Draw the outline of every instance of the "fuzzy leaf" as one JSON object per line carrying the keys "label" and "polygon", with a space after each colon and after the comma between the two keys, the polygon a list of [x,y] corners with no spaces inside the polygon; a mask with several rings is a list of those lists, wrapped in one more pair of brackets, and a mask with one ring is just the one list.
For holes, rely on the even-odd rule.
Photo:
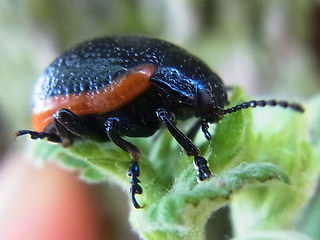
{"label": "fuzzy leaf", "polygon": [[244,236],[233,238],[233,240],[314,240],[310,238],[309,237],[298,232],[292,231],[281,231],[277,230],[275,231],[262,231],[249,233]]}
{"label": "fuzzy leaf", "polygon": [[230,170],[216,175],[209,180],[198,184],[192,176],[195,169],[188,168],[178,177],[172,187],[165,192],[163,196],[153,202],[148,204],[142,212],[138,211],[133,212],[131,218],[131,222],[139,232],[143,234],[144,239],[153,239],[153,234],[160,234],[171,233],[164,236],[168,239],[201,239],[203,234],[203,229],[194,227],[201,224],[203,226],[212,212],[227,204],[230,200],[231,194],[246,186],[275,179],[288,183],[289,179],[276,165],[269,163],[244,163],[239,166]]}
{"label": "fuzzy leaf", "polygon": [[[251,109],[245,110],[226,115],[216,127],[215,133],[210,144],[210,155],[209,160],[211,165],[218,171],[219,171],[225,168],[229,165],[231,166],[235,166],[245,160],[243,155],[246,155],[245,161],[252,161],[246,153],[245,149],[247,148],[250,143],[252,122]],[[230,101],[230,106],[234,106],[246,100],[245,96],[240,88],[235,88],[234,93]]]}
{"label": "fuzzy leaf", "polygon": [[[256,108],[254,116],[254,130],[255,134],[254,139],[249,150],[256,154],[255,161],[266,161],[275,163],[290,177],[291,183],[291,187],[285,186],[274,186],[271,188],[264,186],[260,186],[243,191],[234,198],[231,204],[232,208],[232,219],[236,236],[241,236],[246,233],[268,229],[295,229],[296,223],[301,219],[301,215],[316,188],[317,179],[320,171],[319,152],[318,147],[314,147],[308,142],[311,126],[320,126],[313,121],[318,118],[310,115],[309,110],[313,108],[306,104],[306,111],[303,115],[292,111],[287,111],[280,109],[271,109],[264,111]],[[311,105],[314,105],[314,100]]]}
{"label": "fuzzy leaf", "polygon": [[[140,170],[140,179],[144,194],[137,196],[137,200],[145,208],[138,210],[131,208],[130,221],[136,231],[146,239],[202,239],[204,235],[204,226],[211,214],[222,206],[231,202],[232,210],[232,218],[236,236],[253,231],[283,227],[292,228],[299,212],[309,198],[311,192],[315,185],[315,180],[319,170],[319,163],[316,159],[316,154],[306,138],[313,123],[305,124],[307,117],[291,111],[248,109],[225,116],[217,125],[211,141],[205,141],[202,135],[197,136],[196,145],[200,146],[201,154],[208,157],[213,176],[210,180],[200,183],[196,181],[196,171],[192,165],[192,158],[188,157],[165,129],[153,138],[127,139],[141,149]],[[40,158],[54,158],[68,168],[78,170],[81,177],[91,182],[97,182],[107,180],[115,181],[129,191],[130,184],[127,175],[128,168],[131,160],[127,153],[118,148],[110,142],[104,143],[97,143],[89,141],[83,141],[75,144],[72,148],[64,149],[60,146],[43,142],[37,144],[35,151]],[[239,88],[235,88],[233,96],[230,101],[232,107],[247,99]],[[319,127],[315,130],[319,136]],[[309,194],[304,196],[303,191]],[[290,185],[282,183],[289,183],[290,176]]]}

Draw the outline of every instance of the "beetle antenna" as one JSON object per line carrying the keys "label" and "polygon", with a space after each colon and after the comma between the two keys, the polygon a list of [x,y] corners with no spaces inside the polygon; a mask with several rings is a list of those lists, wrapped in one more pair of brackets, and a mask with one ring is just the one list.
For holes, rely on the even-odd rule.
{"label": "beetle antenna", "polygon": [[272,106],[279,106],[285,108],[289,108],[295,111],[303,113],[304,111],[304,109],[300,104],[296,103],[290,103],[286,101],[268,100],[261,100],[255,101],[257,100],[252,100],[248,102],[244,102],[233,107],[225,109],[223,109],[223,114],[229,114],[243,109],[259,107]]}

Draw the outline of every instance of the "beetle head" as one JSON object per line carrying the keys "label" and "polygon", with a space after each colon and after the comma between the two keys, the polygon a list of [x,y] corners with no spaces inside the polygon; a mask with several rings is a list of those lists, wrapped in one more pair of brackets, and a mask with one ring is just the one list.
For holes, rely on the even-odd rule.
{"label": "beetle head", "polygon": [[214,123],[219,122],[222,118],[224,114],[224,109],[220,107],[219,107],[213,94],[209,89],[205,88],[199,88],[198,86],[197,93],[197,102],[195,106],[195,111],[196,117],[198,117],[202,119],[207,122]]}

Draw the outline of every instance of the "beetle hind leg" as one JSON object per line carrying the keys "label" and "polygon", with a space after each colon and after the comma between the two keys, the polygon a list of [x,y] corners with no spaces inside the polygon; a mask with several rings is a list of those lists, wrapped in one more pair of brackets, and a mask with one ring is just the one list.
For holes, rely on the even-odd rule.
{"label": "beetle hind leg", "polygon": [[140,172],[138,162],[139,156],[140,158],[140,153],[138,148],[129,142],[120,137],[118,133],[117,134],[117,129],[119,129],[119,120],[116,118],[110,118],[105,122],[105,126],[106,132],[110,140],[114,143],[119,147],[130,154],[132,161],[129,168],[128,175],[130,178],[131,187],[130,190],[131,194],[132,202],[135,208],[141,208],[141,207],[137,201],[135,195],[138,194],[142,194],[143,191],[141,186],[139,185],[140,181],[138,177],[140,176]]}
{"label": "beetle hind leg", "polygon": [[31,139],[44,139],[50,142],[59,143],[64,147],[68,147],[72,146],[76,136],[82,136],[82,130],[84,125],[79,116],[75,115],[71,111],[64,109],[59,109],[53,116],[53,121],[41,132],[29,130],[21,130],[16,133],[16,137],[23,135],[30,135]]}
{"label": "beetle hind leg", "polygon": [[188,156],[189,155],[194,157],[194,165],[196,169],[198,172],[198,181],[202,181],[209,178],[212,175],[209,169],[206,159],[200,156],[199,155],[200,151],[199,150],[194,144],[191,139],[186,136],[185,134],[180,131],[170,119],[169,114],[166,110],[161,108],[156,111],[156,113],[159,119],[167,128],[171,134],[175,139],[182,147],[186,152]]}
{"label": "beetle hind leg", "polygon": [[31,139],[35,139],[33,140],[40,139],[46,139],[46,140],[51,142],[60,143],[61,141],[61,139],[57,134],[44,132],[40,132],[29,130],[20,130],[16,132],[15,136],[18,137],[24,135],[30,135]]}

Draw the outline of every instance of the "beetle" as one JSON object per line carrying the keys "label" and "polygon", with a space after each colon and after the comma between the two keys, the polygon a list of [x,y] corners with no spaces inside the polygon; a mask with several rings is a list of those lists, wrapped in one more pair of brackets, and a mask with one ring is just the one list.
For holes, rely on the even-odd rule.
{"label": "beetle", "polygon": [[[128,153],[132,159],[128,173],[130,177],[132,202],[134,207],[141,208],[134,195],[143,193],[139,178],[140,172],[138,162],[140,153],[138,148],[122,137],[147,137],[153,135],[161,126],[165,126],[174,138],[178,142],[188,155],[193,157],[199,182],[208,179],[211,175],[207,162],[193,142],[196,130],[201,129],[206,139],[210,140],[209,123],[218,123],[224,115],[248,108],[253,108],[257,106],[279,106],[301,112],[305,111],[301,105],[284,101],[264,100],[244,102],[234,107],[224,108],[229,104],[226,89],[221,79],[201,60],[180,47],[162,40],[138,36],[114,36],[94,39],[84,42],[65,52],[59,57],[40,75],[33,94],[32,120],[33,130],[21,130],[16,133],[17,136],[28,134],[33,139],[45,139],[51,142],[59,143],[64,147],[71,147],[76,140],[83,139],[88,139],[101,142],[110,141]],[[186,120],[193,117],[198,118],[188,134],[184,134],[176,125],[176,121]]]}

